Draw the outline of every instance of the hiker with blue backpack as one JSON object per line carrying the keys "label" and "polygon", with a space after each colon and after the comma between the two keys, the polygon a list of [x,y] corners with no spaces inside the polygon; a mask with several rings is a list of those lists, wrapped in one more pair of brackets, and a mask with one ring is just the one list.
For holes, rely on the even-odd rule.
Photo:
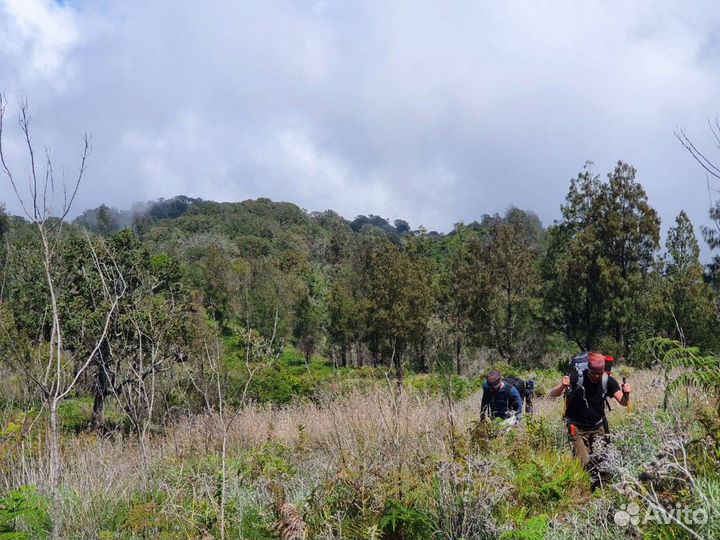
{"label": "hiker with blue backpack", "polygon": [[572,359],[568,371],[563,377],[561,383],[549,392],[550,398],[565,395],[565,421],[575,456],[581,461],[582,465],[590,471],[594,485],[600,484],[600,472],[593,452],[598,441],[603,440],[609,432],[606,415],[606,406],[609,411],[607,399],[611,395],[621,406],[628,406],[630,399],[630,384],[623,381],[622,386],[610,375],[613,358],[605,356],[597,352],[581,353]]}
{"label": "hiker with blue backpack", "polygon": [[481,405],[481,415],[487,418],[507,420],[514,424],[519,423],[522,415],[523,403],[525,403],[525,412],[532,415],[532,398],[534,394],[534,381],[524,381],[517,377],[503,377],[498,370],[492,370],[487,376],[483,386],[483,393]]}

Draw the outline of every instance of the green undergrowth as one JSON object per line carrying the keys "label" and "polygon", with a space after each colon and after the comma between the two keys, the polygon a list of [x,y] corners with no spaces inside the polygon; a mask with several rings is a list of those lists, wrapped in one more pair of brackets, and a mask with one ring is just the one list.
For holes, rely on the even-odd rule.
{"label": "green undergrowth", "polygon": [[27,485],[8,492],[0,499],[0,539],[7,540],[20,540],[38,538],[47,538],[52,524],[49,511],[50,506],[47,498],[38,492],[34,485]]}
{"label": "green undergrowth", "polygon": [[[445,450],[407,440],[401,450],[394,450],[392,437],[378,442],[372,427],[343,435],[308,424],[298,425],[296,436],[285,427],[280,438],[271,433],[262,439],[239,437],[228,445],[225,463],[225,538],[277,539],[275,508],[270,483],[280,483],[306,523],[308,539],[418,539],[559,540],[585,538],[662,540],[688,537],[687,531],[673,524],[644,523],[625,527],[614,522],[616,512],[632,501],[646,513],[647,502],[631,490],[648,497],[656,495],[664,504],[706,509],[714,518],[695,530],[705,539],[719,536],[720,476],[717,465],[720,446],[720,425],[713,403],[687,403],[683,394],[666,409],[648,406],[610,415],[611,432],[608,477],[602,489],[592,490],[589,475],[572,455],[559,414],[526,416],[518,429],[469,417],[457,424],[441,419],[429,436],[443,442]],[[218,440],[209,437],[195,449],[155,456],[145,478],[138,467],[124,491],[110,493],[92,481],[73,487],[70,481],[61,487],[64,536],[128,540],[138,538],[219,538],[224,469]],[[268,367],[271,371],[259,391],[287,391],[271,375],[290,380],[312,375],[321,381],[306,398],[315,400],[339,381],[352,381],[365,388],[388,384],[382,372],[368,370],[363,377],[352,378],[359,370],[336,370],[317,357],[306,366],[303,357],[291,348]],[[0,538],[47,538],[51,527],[48,495],[29,485],[0,496]],[[483,378],[467,379],[453,375],[408,373],[404,387],[428,400],[475,399]],[[87,400],[68,400],[61,412],[64,444],[75,438],[94,436],[77,430],[89,417],[92,403]],[[0,442],[15,440],[31,417],[5,410]],[[694,473],[692,483],[677,468],[667,477],[655,479],[653,467],[674,455]],[[684,456],[672,443],[681,436],[687,440]],[[388,422],[388,417],[378,419],[378,430]],[[28,442],[28,453],[42,451]],[[557,372],[548,371],[548,382],[557,378]],[[288,389],[291,401],[299,398]],[[233,367],[241,374],[243,364]]]}
{"label": "green undergrowth", "polygon": [[[387,377],[394,378],[394,374],[380,367],[337,367],[324,357],[314,356],[306,363],[304,356],[295,348],[288,345],[276,359],[246,364],[242,351],[237,351],[226,358],[226,368],[228,372],[228,401],[231,405],[239,403],[244,394],[246,401],[284,405],[299,400],[315,399],[319,396],[336,395],[355,389],[369,390],[374,387],[387,385]],[[455,400],[462,400],[481,390],[486,374],[491,369],[499,369],[505,376],[514,376],[535,381],[536,395],[542,396],[560,381],[561,374],[552,368],[529,371],[521,371],[504,364],[496,364],[487,368],[477,376],[469,378],[464,376],[437,372],[425,373],[407,372],[403,380],[405,388],[430,396],[450,396]]]}
{"label": "green undergrowth", "polygon": [[[47,407],[37,403],[26,406],[18,403],[9,405],[0,411],[0,441],[25,433],[30,429],[44,429],[47,424],[49,414]],[[62,400],[58,408],[58,419],[61,432],[68,434],[76,434],[88,430],[91,424],[93,401],[93,397],[69,397]],[[104,419],[107,427],[119,427],[125,431],[129,431],[129,422],[126,416],[119,408],[115,400],[107,398]]]}
{"label": "green undergrowth", "polygon": [[303,354],[292,346],[288,346],[277,357],[246,363],[244,352],[240,350],[233,351],[225,357],[224,364],[227,374],[227,400],[230,405],[237,405],[244,398],[246,402],[266,403],[285,405],[298,400],[314,399],[329,392],[336,394],[358,387],[368,387],[368,381],[380,381],[382,377],[381,371],[370,367],[357,368],[333,366],[327,359],[314,355],[308,363]]}
{"label": "green undergrowth", "polygon": [[[497,423],[477,422],[438,434],[453,444],[453,457],[449,460],[433,455],[409,457],[412,467],[384,469],[363,454],[329,455],[317,448],[310,451],[300,432],[295,443],[268,442],[249,447],[229,447],[225,464],[226,482],[225,528],[227,538],[275,539],[273,500],[268,491],[269,482],[280,482],[287,491],[288,501],[295,504],[308,526],[308,538],[426,539],[463,538],[562,540],[577,537],[661,540],[687,537],[686,531],[671,525],[647,524],[634,528],[615,525],[612,515],[630,500],[613,486],[623,479],[616,475],[603,490],[591,491],[589,475],[571,455],[558,418],[528,417],[521,428],[509,430]],[[206,454],[170,456],[152,465],[144,488],[139,479],[133,491],[119,498],[97,493],[88,505],[88,497],[64,488],[61,493],[67,514],[64,530],[71,537],[92,535],[106,539],[219,537],[223,463],[216,449],[208,449]],[[615,426],[612,442],[617,460],[637,479],[651,456],[657,455],[674,427],[670,413],[637,411],[628,422]],[[5,495],[0,504],[0,538],[43,538],[50,528],[47,498],[30,486]],[[716,470],[697,477],[702,497],[683,484],[654,483],[658,495],[689,506],[720,505],[720,482]],[[718,523],[712,522],[701,530],[710,537],[718,531]],[[692,450],[688,460],[707,459],[698,447]],[[705,445],[703,452],[712,452],[711,445]]]}

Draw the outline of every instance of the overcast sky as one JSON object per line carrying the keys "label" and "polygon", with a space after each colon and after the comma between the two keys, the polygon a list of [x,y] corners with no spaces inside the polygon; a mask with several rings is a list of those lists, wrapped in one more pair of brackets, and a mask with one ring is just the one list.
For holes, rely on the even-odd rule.
{"label": "overcast sky", "polygon": [[[0,0],[0,87],[9,100],[6,150],[17,172],[24,167],[16,122],[18,97],[27,97],[34,120],[35,143],[51,146],[56,166],[75,171],[82,131],[92,134],[93,149],[88,176],[77,201],[76,212],[104,203],[126,209],[132,202],[182,194],[220,201],[236,201],[263,196],[294,202],[309,210],[335,209],[346,217],[372,213],[447,232],[457,220],[469,221],[513,205],[534,210],[547,225],[557,218],[571,178],[591,159],[597,172],[605,175],[619,158],[632,163],[666,227],[684,207],[697,225],[707,223],[708,196],[704,174],[675,139],[672,131],[683,126],[700,145],[714,152],[706,121],[720,113],[720,3],[677,1],[410,1],[240,1]],[[12,211],[18,209],[5,182],[0,195]]]}

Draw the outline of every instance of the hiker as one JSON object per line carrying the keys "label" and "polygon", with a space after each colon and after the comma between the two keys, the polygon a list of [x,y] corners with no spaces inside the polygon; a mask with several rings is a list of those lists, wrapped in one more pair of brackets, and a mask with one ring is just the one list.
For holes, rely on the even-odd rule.
{"label": "hiker", "polygon": [[596,441],[603,440],[609,431],[606,416],[607,397],[612,396],[621,406],[627,406],[630,399],[630,384],[623,382],[622,386],[606,370],[606,356],[596,352],[591,352],[575,357],[571,362],[572,369],[563,376],[561,383],[549,392],[549,397],[556,397],[565,394],[566,402],[565,419],[568,432],[575,456],[580,460],[583,466],[591,472],[594,486],[598,486],[601,480],[597,462],[593,453]]}
{"label": "hiker", "polygon": [[517,377],[506,377],[505,380],[511,379],[512,384],[517,388],[522,398],[524,398],[525,406],[525,413],[532,416],[534,408],[533,405],[533,400],[535,393],[535,380],[531,379],[524,381]]}
{"label": "hiker", "polygon": [[481,405],[481,416],[506,420],[515,418],[515,422],[519,422],[522,414],[523,400],[517,388],[509,382],[505,381],[498,370],[492,370],[487,376],[486,380],[483,384],[483,393]]}
{"label": "hiker", "polygon": [[525,405],[525,414],[530,415],[533,413],[533,402],[535,381],[532,379],[526,381],[519,377],[515,376],[504,376],[503,381],[504,383],[515,387]]}

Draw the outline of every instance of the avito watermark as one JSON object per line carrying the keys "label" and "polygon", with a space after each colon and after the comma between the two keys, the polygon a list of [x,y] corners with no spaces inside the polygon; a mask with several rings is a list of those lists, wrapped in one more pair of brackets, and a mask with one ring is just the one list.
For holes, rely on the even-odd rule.
{"label": "avito watermark", "polygon": [[620,526],[637,525],[651,523],[665,524],[680,523],[687,526],[692,525],[703,525],[707,523],[708,519],[708,512],[703,508],[691,508],[682,506],[678,503],[673,507],[667,507],[649,506],[641,515],[641,507],[636,503],[632,502],[622,506],[614,515],[614,522]]}

